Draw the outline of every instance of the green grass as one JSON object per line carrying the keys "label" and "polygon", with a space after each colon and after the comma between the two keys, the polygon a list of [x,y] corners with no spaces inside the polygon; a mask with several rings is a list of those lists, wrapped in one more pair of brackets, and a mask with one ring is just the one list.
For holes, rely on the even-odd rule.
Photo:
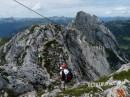
{"label": "green grass", "polygon": [[44,67],[46,68],[48,73],[49,73],[51,77],[54,76],[54,73],[58,73],[59,71],[57,64],[58,59],[59,61],[59,56],[62,52],[63,54],[63,51],[60,44],[54,39],[50,40],[52,41],[48,41],[45,45],[44,43],[44,48],[42,54],[42,58],[44,63]]}
{"label": "green grass", "polygon": [[119,47],[121,51],[125,53],[128,59],[130,60],[130,35],[119,35],[121,36],[117,36],[117,39],[119,43]]}
{"label": "green grass", "polygon": [[38,25],[33,25],[30,29],[30,33],[28,34],[32,34],[37,26],[38,27],[40,26]]}
{"label": "green grass", "polygon": [[[117,74],[114,74],[113,76],[114,80],[121,80],[128,79],[130,82],[130,69],[127,71],[123,71]],[[106,76],[102,77],[98,80],[94,82],[107,82],[105,81],[109,80],[110,77]]]}
{"label": "green grass", "polygon": [[120,45],[120,48],[126,50],[130,49],[130,46],[128,45]]}
{"label": "green grass", "polygon": [[120,45],[120,47],[121,51],[125,53],[127,55],[125,56],[129,56],[127,57],[130,61],[130,41],[128,46],[128,44],[126,44]]}
{"label": "green grass", "polygon": [[16,93],[14,91],[10,89],[6,89],[4,90],[8,93],[8,97],[17,97]]}
{"label": "green grass", "polygon": [[122,80],[126,79],[130,81],[130,69],[127,71],[123,71],[117,74],[114,74],[113,77],[115,80]]}
{"label": "green grass", "polygon": [[46,92],[41,88],[38,90],[37,91],[37,96],[40,97]]}
{"label": "green grass", "polygon": [[9,38],[0,38],[0,46],[1,46],[8,42],[9,40]]}
{"label": "green grass", "polygon": [[1,61],[0,62],[0,66],[4,65],[5,63],[6,65],[5,54],[6,53],[0,52],[0,57]]}
{"label": "green grass", "polygon": [[126,37],[128,36],[124,37],[123,36],[123,40],[130,41],[130,37]]}
{"label": "green grass", "polygon": [[[80,86],[76,88],[71,89],[67,89],[64,91],[60,93],[59,94],[57,97],[63,97],[69,95],[69,97],[72,96],[78,97],[86,93],[89,93],[93,95],[96,93],[100,93],[103,92],[99,89],[95,87],[88,87],[87,85],[84,85]],[[112,87],[113,86],[103,86],[102,89],[105,90]],[[95,95],[94,97],[96,97]]]}
{"label": "green grass", "polygon": [[106,76],[101,77],[99,80],[94,81],[97,82],[107,82],[105,81],[109,80],[110,77]]}
{"label": "green grass", "polygon": [[79,87],[74,89],[69,89],[62,92],[61,95],[64,94],[62,95],[67,95],[76,96],[76,97],[80,96],[85,93],[88,93],[92,91],[93,92],[98,92],[98,89],[96,87],[90,88],[89,88],[86,86],[81,86],[83,87]]}

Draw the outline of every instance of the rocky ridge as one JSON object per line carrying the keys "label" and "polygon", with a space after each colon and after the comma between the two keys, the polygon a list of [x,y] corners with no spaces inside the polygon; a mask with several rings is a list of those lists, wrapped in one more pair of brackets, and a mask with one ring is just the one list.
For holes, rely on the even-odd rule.
{"label": "rocky ridge", "polygon": [[[103,24],[96,16],[92,16],[83,12],[79,12],[76,17],[75,21],[66,28],[63,26],[54,24],[42,25],[34,25],[28,29],[23,32],[21,32],[16,35],[7,43],[0,48],[0,68],[1,72],[0,81],[0,89],[8,93],[8,95],[18,96],[27,92],[34,91],[41,89],[44,91],[42,92],[53,90],[57,85],[58,87],[60,82],[58,78],[59,74],[59,69],[58,65],[62,63],[67,63],[69,67],[73,71],[74,77],[73,84],[84,81],[93,81],[98,79],[103,76],[108,75],[121,66],[125,61],[120,55],[118,48],[118,44],[115,38],[112,34]],[[6,87],[3,86],[6,85]],[[9,97],[11,96],[6,96]]]}

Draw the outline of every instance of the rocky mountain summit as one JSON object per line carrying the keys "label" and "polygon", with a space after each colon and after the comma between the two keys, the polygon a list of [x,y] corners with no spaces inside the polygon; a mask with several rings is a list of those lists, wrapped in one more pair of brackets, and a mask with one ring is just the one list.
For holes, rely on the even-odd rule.
{"label": "rocky mountain summit", "polygon": [[0,87],[1,91],[0,96],[5,97],[13,97],[17,96],[22,97],[21,95],[28,92],[35,91],[35,95],[39,95],[39,91],[45,92],[47,91],[51,91],[58,87],[60,83],[59,76],[59,64],[63,63],[67,63],[69,67],[72,70],[74,77],[72,84],[73,85],[80,82],[87,81],[93,81],[98,79],[103,76],[110,74],[120,67],[124,62],[125,64],[125,59],[122,57],[118,47],[118,43],[113,35],[96,16],[92,16],[89,14],[82,12],[78,12],[78,13],[74,21],[67,27],[55,24],[41,25],[34,25],[24,31],[19,33],[13,37],[10,41],[1,47],[0,48]]}

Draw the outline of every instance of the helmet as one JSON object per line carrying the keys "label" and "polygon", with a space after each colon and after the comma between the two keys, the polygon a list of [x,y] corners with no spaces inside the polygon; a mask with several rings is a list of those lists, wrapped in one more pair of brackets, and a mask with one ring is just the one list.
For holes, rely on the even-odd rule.
{"label": "helmet", "polygon": [[65,64],[61,64],[60,67],[63,67],[61,68],[65,69],[69,66],[68,65],[64,63]]}

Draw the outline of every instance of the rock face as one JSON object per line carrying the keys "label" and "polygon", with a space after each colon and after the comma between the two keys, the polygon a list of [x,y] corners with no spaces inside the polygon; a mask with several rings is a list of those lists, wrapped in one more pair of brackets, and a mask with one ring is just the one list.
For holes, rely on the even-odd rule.
{"label": "rock face", "polygon": [[[117,43],[115,38],[112,34],[102,23],[96,16],[92,16],[83,12],[79,12],[74,22],[70,26],[66,28],[62,26],[49,24],[47,25],[34,25],[28,29],[23,32],[19,33],[10,40],[10,41],[0,48],[0,54],[1,76],[5,78],[8,83],[6,87],[14,92],[14,94],[19,95],[24,93],[30,91],[41,88],[46,89],[51,85],[54,85],[51,80],[55,80],[53,82],[59,82],[55,79],[59,76],[59,69],[58,65],[62,63],[67,63],[69,67],[73,70],[74,78],[74,82],[85,81],[90,81],[95,80],[102,76],[109,74],[113,72],[112,68],[116,68],[123,60],[119,55],[117,51],[118,47],[118,43]],[[114,59],[110,57],[114,57]]]}
{"label": "rock face", "polygon": [[0,90],[5,87],[7,83],[6,82],[1,76],[0,78]]}
{"label": "rock face", "polygon": [[91,16],[90,14],[85,13],[81,11],[80,13],[79,11],[74,22],[72,25],[72,27],[74,27],[78,29],[78,30],[82,32],[81,38],[83,38],[85,35],[85,40],[86,38],[87,42],[93,43],[91,44],[98,44],[98,42],[100,46],[101,45],[107,48],[114,49],[119,46],[118,45],[118,44],[115,38],[111,32],[110,32],[108,28],[105,27],[103,23],[99,18],[95,16]]}
{"label": "rock face", "polygon": [[[84,71],[88,71],[90,72],[90,76],[94,78],[97,78],[98,76],[102,76],[102,74],[106,74],[110,73],[113,69],[118,69],[120,66],[124,61],[124,59],[120,57],[120,53],[119,51],[118,44],[114,36],[109,30],[109,29],[105,27],[101,20],[97,17],[96,16],[92,16],[89,14],[85,13],[81,11],[79,11],[75,19],[71,25],[69,26],[72,28],[74,28],[78,30],[80,34],[78,38],[78,42],[76,43],[79,43],[81,49],[81,53],[80,50],[75,51],[74,56],[76,57],[78,54],[75,52],[79,52],[80,55],[85,58],[78,59],[80,58],[78,56],[77,61],[77,66],[84,66],[81,68],[85,69],[85,67],[89,69],[83,70]],[[88,72],[86,72],[87,74],[84,73],[83,75],[89,75]],[[85,60],[83,63],[82,60],[82,59],[86,59]],[[72,51],[74,51],[73,49]],[[79,62],[80,60],[81,62]]]}
{"label": "rock face", "polygon": [[[84,40],[88,42],[89,42],[89,44],[93,45],[97,45],[105,48],[106,52],[113,54],[113,58],[114,57],[116,58],[111,61],[113,61],[116,59],[116,60],[120,59],[118,60],[124,61],[124,59],[123,59],[118,55],[120,54],[119,51],[118,44],[115,37],[110,31],[109,29],[105,27],[102,21],[96,16],[95,15],[91,16],[91,15],[81,11],[79,12],[78,12],[75,20],[72,24],[71,26],[77,29],[81,32],[81,36],[80,39]],[[119,64],[118,61],[115,61],[114,64]],[[110,63],[110,60],[108,60],[109,61]],[[111,64],[113,64],[112,62]]]}

